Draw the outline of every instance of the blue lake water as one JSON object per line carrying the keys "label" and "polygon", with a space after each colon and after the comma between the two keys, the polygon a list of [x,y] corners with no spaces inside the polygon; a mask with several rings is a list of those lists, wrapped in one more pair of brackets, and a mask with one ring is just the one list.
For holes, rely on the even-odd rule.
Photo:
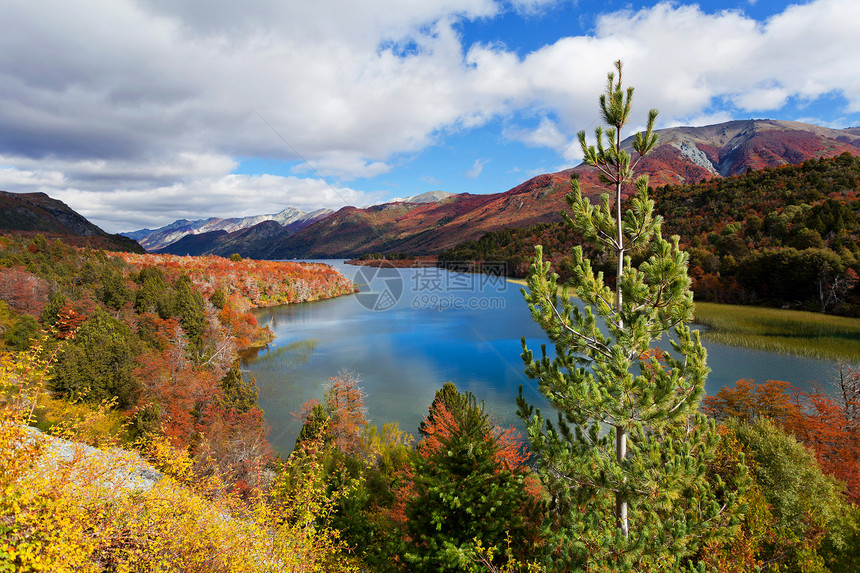
{"label": "blue lake water", "polygon": [[[255,310],[260,324],[268,324],[277,337],[269,346],[243,362],[243,368],[257,379],[260,404],[271,427],[270,440],[277,451],[287,455],[292,449],[301,424],[292,415],[306,400],[321,398],[326,381],[344,369],[360,375],[371,422],[378,425],[394,421],[413,435],[440,385],[451,380],[459,389],[472,391],[501,424],[521,427],[514,402],[521,384],[527,399],[540,408],[547,405],[535,382],[523,374],[521,336],[538,356],[544,333],[532,320],[518,285],[484,275],[467,275],[435,269],[377,269],[344,265],[342,261],[325,261],[356,281],[362,293],[329,300]],[[725,346],[705,341],[711,373],[705,388],[710,395],[741,378],[785,380],[803,389],[810,388],[813,382],[826,383],[833,374],[830,362]]]}

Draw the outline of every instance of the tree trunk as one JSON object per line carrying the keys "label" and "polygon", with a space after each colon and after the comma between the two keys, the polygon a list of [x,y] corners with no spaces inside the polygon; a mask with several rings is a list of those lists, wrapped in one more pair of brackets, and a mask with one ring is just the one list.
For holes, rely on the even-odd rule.
{"label": "tree trunk", "polygon": [[[623,298],[620,284],[624,266],[624,239],[622,223],[622,174],[620,168],[616,174],[615,191],[615,206],[617,253],[617,260],[615,294],[616,312],[621,313]],[[629,536],[628,507],[626,496],[620,492],[616,492],[616,517],[618,525],[626,540]],[[627,441],[627,433],[626,428],[616,425],[616,460],[620,465],[626,456]],[[616,131],[616,148],[621,149],[621,130],[619,125]],[[623,329],[623,320],[619,318],[619,327]]]}
{"label": "tree trunk", "polygon": [[[626,540],[629,536],[628,509],[626,496],[621,492],[616,492],[616,514],[618,525]],[[627,443],[626,445],[627,434],[626,429],[620,427],[616,427],[616,458],[618,463],[621,463],[626,455]]]}

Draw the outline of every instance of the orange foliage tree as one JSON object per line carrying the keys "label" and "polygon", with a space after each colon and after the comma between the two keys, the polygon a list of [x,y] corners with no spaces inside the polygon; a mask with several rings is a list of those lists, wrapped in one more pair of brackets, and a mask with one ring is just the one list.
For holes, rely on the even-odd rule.
{"label": "orange foliage tree", "polygon": [[760,417],[769,419],[781,429],[794,437],[812,451],[824,472],[837,478],[846,484],[846,497],[854,503],[860,503],[860,419],[856,415],[858,409],[853,388],[860,386],[858,373],[843,367],[841,383],[844,390],[835,400],[820,389],[809,392],[801,392],[786,382],[770,380],[757,385],[751,380],[739,380],[734,387],[724,387],[715,395],[704,398],[704,412],[722,421],[732,418],[750,422]]}
{"label": "orange foliage tree", "polygon": [[334,446],[347,455],[355,455],[362,449],[361,434],[367,422],[364,390],[360,386],[360,377],[356,374],[342,369],[338,375],[329,379],[322,403],[315,399],[309,401],[294,415],[304,423],[297,440],[297,445],[308,439],[315,439],[322,436],[326,443]]}

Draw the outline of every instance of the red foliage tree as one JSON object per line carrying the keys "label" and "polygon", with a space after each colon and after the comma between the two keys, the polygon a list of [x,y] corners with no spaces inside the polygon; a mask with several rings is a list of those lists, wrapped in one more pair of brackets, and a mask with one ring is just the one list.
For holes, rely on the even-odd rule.
{"label": "red foliage tree", "polygon": [[26,270],[22,267],[4,268],[0,274],[0,299],[5,300],[11,308],[18,312],[27,313],[38,317],[48,301],[49,285],[45,280]]}
{"label": "red foliage tree", "polygon": [[[812,392],[801,392],[786,382],[769,380],[761,384],[756,384],[751,380],[739,380],[734,387],[723,388],[715,395],[704,399],[704,411],[720,421],[731,417],[750,422],[758,417],[768,418],[784,431],[792,435],[812,452],[824,472],[846,483],[846,497],[854,503],[860,503],[860,420],[854,415],[858,410],[856,401],[852,399],[833,399],[819,389]],[[856,379],[856,372],[844,373],[844,387],[851,388],[851,381]],[[854,396],[850,389],[844,395]]]}

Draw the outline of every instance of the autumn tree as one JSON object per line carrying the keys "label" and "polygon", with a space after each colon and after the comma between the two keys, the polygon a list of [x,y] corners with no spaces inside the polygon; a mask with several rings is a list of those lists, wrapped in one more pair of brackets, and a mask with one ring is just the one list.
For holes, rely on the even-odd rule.
{"label": "autumn tree", "polygon": [[4,300],[10,307],[18,312],[28,313],[37,317],[47,303],[50,288],[46,281],[21,267],[5,268],[0,273],[0,300]]}
{"label": "autumn tree", "polygon": [[[533,316],[555,347],[552,355],[544,345],[537,360],[523,338],[525,369],[559,413],[555,424],[519,397],[519,415],[526,420],[532,449],[538,457],[541,476],[552,497],[552,561],[558,569],[615,570],[670,570],[721,526],[736,496],[729,494],[719,504],[704,472],[717,442],[714,423],[697,412],[707,374],[706,353],[697,335],[687,325],[693,318],[693,302],[687,270],[687,255],[680,250],[678,237],[664,240],[645,176],[638,177],[626,212],[621,208],[638,160],[656,146],[658,136],[653,132],[657,111],[649,111],[646,130],[633,138],[632,151],[622,145],[622,130],[630,116],[633,88],[622,88],[620,61],[616,63],[600,101],[601,116],[608,127],[595,129],[596,147],[587,144],[584,130],[578,133],[586,164],[596,169],[601,182],[610,189],[595,207],[581,192],[577,177],[572,178],[572,192],[566,198],[573,214],[563,216],[568,227],[617,262],[612,277],[596,271],[580,245],[572,250],[572,276],[559,297],[556,277],[538,246],[524,295]],[[675,337],[668,340],[675,352],[653,353],[650,348],[674,328]],[[585,307],[571,301],[569,286]]]}
{"label": "autumn tree", "polygon": [[526,457],[510,433],[502,432],[492,424],[483,406],[471,393],[459,393],[452,384],[447,384],[437,395],[421,428],[422,441],[418,444],[412,463],[411,479],[404,489],[407,544],[404,556],[410,571],[466,571],[479,546],[503,547],[509,537],[515,546],[513,553],[519,558],[534,557],[537,551],[538,493],[528,484],[531,473],[523,463]]}
{"label": "autumn tree", "polygon": [[399,429],[396,423],[384,425],[381,430],[367,422],[363,391],[357,374],[342,370],[337,376],[330,378],[322,400],[310,400],[294,415],[303,421],[293,455],[316,447],[325,473],[326,491],[338,497],[328,522],[339,531],[341,538],[361,557],[367,571],[399,571],[396,558],[402,545],[402,533],[392,511],[395,495],[412,453],[412,437]]}
{"label": "autumn tree", "polygon": [[805,447],[766,418],[760,417],[747,422],[732,417],[718,427],[721,437],[715,458],[708,466],[708,474],[713,478],[720,476],[727,481],[736,475],[742,461],[749,465],[752,481],[743,494],[742,501],[746,507],[742,524],[732,535],[702,548],[691,560],[707,571],[718,571],[722,573],[745,573],[749,571],[809,571],[854,572],[860,564],[860,508],[845,501],[840,494],[841,485],[826,474]]}
{"label": "autumn tree", "polygon": [[842,361],[837,363],[833,382],[845,416],[854,425],[860,427],[860,369],[854,368],[849,365],[846,362]]}
{"label": "autumn tree", "polygon": [[322,403],[315,399],[305,403],[297,414],[293,414],[303,421],[303,427],[297,439],[297,448],[305,439],[315,439],[321,434],[327,444],[331,443],[347,454],[355,454],[360,448],[360,435],[367,422],[364,390],[360,385],[361,379],[359,375],[342,369],[338,375],[328,379]]}
{"label": "autumn tree", "polygon": [[750,453],[752,473],[766,500],[774,521],[771,527],[771,539],[761,544],[760,553],[768,564],[780,563],[788,571],[854,571],[859,563],[857,558],[860,540],[857,508],[849,505],[840,494],[842,486],[838,481],[824,473],[812,454],[797,441],[765,418],[759,418],[751,422],[731,420],[726,424],[743,448]]}
{"label": "autumn tree", "polygon": [[721,388],[715,395],[705,397],[703,401],[703,411],[722,423],[732,418],[750,423],[759,417],[765,417],[784,429],[794,426],[802,413],[801,407],[791,396],[792,385],[787,382],[770,380],[759,384],[749,379],[740,379],[734,385]]}
{"label": "autumn tree", "polygon": [[846,486],[845,495],[855,503],[860,502],[860,421],[855,417],[857,402],[849,398],[852,394],[851,385],[855,374],[850,367],[841,364],[837,371],[836,389],[842,389],[835,399],[819,389],[804,393],[787,382],[769,380],[758,384],[751,380],[738,380],[735,385],[722,388],[713,396],[705,397],[703,410],[721,423],[733,420],[750,423],[762,418],[766,419],[805,445],[815,456],[823,472],[842,481]]}

